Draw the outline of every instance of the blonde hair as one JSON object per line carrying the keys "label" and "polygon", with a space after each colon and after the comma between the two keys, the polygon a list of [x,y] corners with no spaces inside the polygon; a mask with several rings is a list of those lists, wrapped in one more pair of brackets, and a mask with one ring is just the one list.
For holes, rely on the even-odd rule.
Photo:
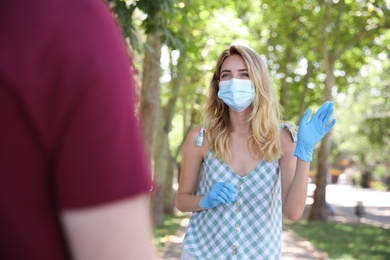
{"label": "blonde hair", "polygon": [[204,126],[206,131],[206,135],[210,144],[210,149],[214,150],[215,156],[227,162],[231,160],[231,153],[228,147],[228,139],[231,129],[231,125],[228,106],[217,96],[219,88],[219,81],[222,64],[229,55],[238,55],[242,57],[247,67],[250,80],[251,80],[255,91],[255,97],[252,106],[252,111],[249,118],[250,132],[248,140],[249,148],[252,155],[255,159],[261,156],[268,161],[273,161],[280,158],[282,154],[282,150],[280,140],[280,131],[279,126],[281,122],[281,116],[282,110],[277,97],[276,90],[272,83],[271,79],[266,66],[259,55],[253,50],[247,47],[238,45],[233,45],[221,54],[217,62],[210,85],[209,92],[205,107],[204,120]]}

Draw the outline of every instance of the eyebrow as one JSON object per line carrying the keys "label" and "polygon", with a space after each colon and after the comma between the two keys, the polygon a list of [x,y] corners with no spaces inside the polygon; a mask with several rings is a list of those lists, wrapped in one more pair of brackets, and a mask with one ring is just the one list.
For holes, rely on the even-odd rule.
{"label": "eyebrow", "polygon": [[[237,71],[241,72],[248,71],[248,69],[240,69]],[[231,72],[231,70],[223,70],[219,73],[227,72]]]}

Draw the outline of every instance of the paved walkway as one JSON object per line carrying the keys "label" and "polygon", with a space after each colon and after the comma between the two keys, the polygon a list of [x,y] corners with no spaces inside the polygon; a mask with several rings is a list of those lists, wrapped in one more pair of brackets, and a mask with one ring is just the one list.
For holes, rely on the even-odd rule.
{"label": "paved walkway", "polygon": [[[282,260],[328,260],[326,254],[317,251],[311,243],[300,237],[290,230],[283,230],[282,237]],[[166,246],[164,251],[160,253],[160,259],[165,260],[179,260],[181,253],[181,247],[184,236],[185,230],[188,224],[189,219],[187,218],[182,220],[181,226],[176,235],[172,236]]]}

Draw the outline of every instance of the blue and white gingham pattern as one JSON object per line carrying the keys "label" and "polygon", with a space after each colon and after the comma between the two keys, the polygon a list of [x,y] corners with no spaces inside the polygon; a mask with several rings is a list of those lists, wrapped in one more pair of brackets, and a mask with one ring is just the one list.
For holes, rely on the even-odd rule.
{"label": "blue and white gingham pattern", "polygon": [[193,213],[185,236],[184,248],[198,259],[281,259],[281,192],[278,161],[271,162],[261,161],[249,175],[242,177],[236,174],[223,162],[215,158],[212,151],[209,151],[203,164],[202,177],[197,194],[202,195],[207,194],[215,182],[231,182],[238,191],[234,204],[222,205],[215,208]]}
{"label": "blue and white gingham pattern", "polygon": [[204,137],[204,128],[202,127],[198,135],[196,142],[196,146],[202,146]]}
{"label": "blue and white gingham pattern", "polygon": [[[217,182],[228,182],[234,184],[238,192],[233,204],[221,205],[212,209],[193,212],[186,234],[183,248],[198,259],[281,259],[282,214],[281,187],[279,165],[279,159],[273,162],[261,161],[251,173],[244,177],[240,176],[233,172],[225,162],[215,158],[214,153],[210,149],[203,163],[202,176],[197,193],[199,195],[206,195],[210,190],[213,184]],[[204,131],[202,127],[197,140],[197,146],[202,146]],[[280,129],[287,127],[290,131],[295,142],[296,136],[290,124],[283,124]]]}

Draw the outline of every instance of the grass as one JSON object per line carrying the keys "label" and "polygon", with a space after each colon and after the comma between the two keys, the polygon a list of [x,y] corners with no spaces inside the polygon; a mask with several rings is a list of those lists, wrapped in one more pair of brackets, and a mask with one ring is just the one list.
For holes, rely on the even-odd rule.
{"label": "grass", "polygon": [[154,243],[158,251],[164,248],[166,244],[169,240],[171,236],[175,235],[175,234],[180,227],[180,224],[182,220],[188,216],[184,214],[175,214],[177,215],[172,215],[164,216],[164,220],[163,225],[154,227]]}
{"label": "grass", "polygon": [[290,228],[301,237],[309,240],[319,251],[326,252],[331,259],[354,260],[352,259],[377,260],[381,260],[390,259],[390,229],[386,229],[369,225],[349,223],[327,222],[321,222],[301,220],[296,222],[292,222],[284,221],[284,225]]}

